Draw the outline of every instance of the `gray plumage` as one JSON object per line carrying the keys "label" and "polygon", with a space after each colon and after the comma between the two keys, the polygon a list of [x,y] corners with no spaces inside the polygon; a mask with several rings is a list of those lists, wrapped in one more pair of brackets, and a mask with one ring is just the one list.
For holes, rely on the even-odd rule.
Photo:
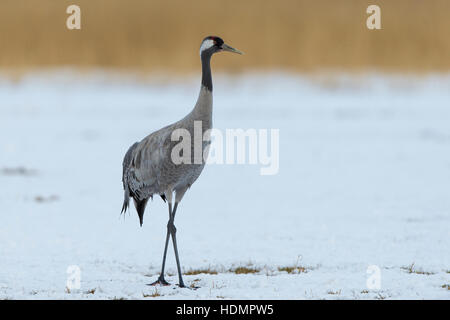
{"label": "gray plumage", "polygon": [[[194,140],[194,121],[201,121],[202,127],[202,137],[205,131],[212,128],[212,92],[202,86],[197,102],[194,108],[186,117],[147,136],[143,140],[132,145],[127,152],[123,161],[123,173],[124,201],[122,209],[123,213],[127,210],[129,203],[129,197],[133,197],[142,225],[142,219],[143,211],[139,213],[138,206],[141,202],[153,197],[154,194],[163,195],[167,198],[171,198],[171,194],[175,192],[175,202],[179,202],[188,188],[196,181],[204,167],[204,161],[200,164],[194,164],[194,151],[192,142],[191,159],[191,164],[174,164],[171,158],[172,148],[181,141],[172,141],[171,136],[173,131],[177,129],[186,129]],[[202,154],[207,155],[207,150],[208,143],[204,142],[202,145]]]}
{"label": "gray plumage", "polygon": [[[178,205],[185,193],[199,177],[204,167],[210,141],[202,141],[206,131],[212,129],[212,79],[210,65],[212,54],[223,51],[227,51],[241,54],[241,52],[225,44],[221,38],[212,36],[204,39],[200,48],[200,53],[202,65],[202,76],[201,87],[197,102],[191,112],[182,119],[157,131],[152,133],[139,142],[134,143],[127,151],[123,160],[123,168],[122,179],[124,191],[124,201],[122,207],[122,213],[126,212],[129,207],[129,199],[132,198],[142,227],[144,213],[148,200],[153,198],[154,194],[162,196],[163,201],[167,199],[169,210],[169,218],[161,273],[157,281],[152,284],[168,285],[164,278],[164,271],[169,238],[172,237],[177,266],[180,287],[184,287],[176,242],[176,229],[174,223],[175,216]],[[178,136],[172,138],[172,133],[182,131],[190,134],[190,158],[186,153],[184,160],[191,159],[180,163],[172,159],[172,152],[177,145],[181,143]],[[201,146],[201,159],[196,159],[196,146]],[[196,124],[200,124],[202,132],[193,132],[198,130]],[[172,195],[175,194],[175,203],[172,207]],[[182,148],[183,152],[189,150]]]}

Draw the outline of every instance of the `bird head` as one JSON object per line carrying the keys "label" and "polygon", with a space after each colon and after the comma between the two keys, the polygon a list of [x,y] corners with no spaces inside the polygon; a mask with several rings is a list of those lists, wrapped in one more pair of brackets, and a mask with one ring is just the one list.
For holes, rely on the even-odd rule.
{"label": "bird head", "polygon": [[214,36],[207,36],[202,42],[200,49],[200,57],[204,54],[211,55],[218,52],[225,51],[241,54],[243,54],[242,52],[224,43],[224,42],[220,37]]}

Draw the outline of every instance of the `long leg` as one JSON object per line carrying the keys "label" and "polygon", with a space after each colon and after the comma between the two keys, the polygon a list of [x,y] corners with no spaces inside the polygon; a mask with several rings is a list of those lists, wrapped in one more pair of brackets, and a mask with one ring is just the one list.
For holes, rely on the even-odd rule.
{"label": "long leg", "polygon": [[176,235],[176,229],[174,223],[175,216],[177,207],[178,206],[178,202],[176,202],[172,213],[171,218],[169,221],[168,227],[170,230],[171,235],[176,259],[178,273],[179,279],[179,286],[181,287],[185,287],[182,277],[181,269],[178,252],[177,246]]}
{"label": "long leg", "polygon": [[[154,282],[150,285],[155,285],[159,284],[164,285],[169,285],[169,283],[164,279],[164,275],[165,265],[168,247],[169,239],[171,234],[169,228],[169,224],[168,222],[166,237],[164,252],[163,256],[162,267],[160,275],[157,281]],[[172,204],[170,201],[168,205],[169,207],[169,223],[172,219]]]}

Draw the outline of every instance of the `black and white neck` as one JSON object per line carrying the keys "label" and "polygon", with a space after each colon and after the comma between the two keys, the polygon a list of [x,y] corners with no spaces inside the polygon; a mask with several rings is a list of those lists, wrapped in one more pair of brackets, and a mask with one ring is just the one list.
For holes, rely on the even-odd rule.
{"label": "black and white neck", "polygon": [[214,46],[215,48],[215,44],[214,40],[210,39],[205,39],[202,43],[202,44],[200,48],[200,54],[202,66],[202,81],[201,83],[207,90],[212,92],[213,88],[212,81],[212,77],[210,64],[211,58],[215,51]]}
{"label": "black and white neck", "polygon": [[213,54],[206,51],[202,53],[201,52],[202,72],[202,80],[201,82],[202,86],[206,88],[207,90],[212,92],[213,88],[212,81],[212,77],[210,63],[212,55]]}
{"label": "black and white neck", "polygon": [[221,47],[223,44],[223,39],[216,37],[210,36],[205,38],[202,42],[200,49],[200,54],[202,65],[202,84],[207,90],[212,92],[213,87],[212,84],[212,79],[210,63],[212,55],[217,52],[221,51]]}

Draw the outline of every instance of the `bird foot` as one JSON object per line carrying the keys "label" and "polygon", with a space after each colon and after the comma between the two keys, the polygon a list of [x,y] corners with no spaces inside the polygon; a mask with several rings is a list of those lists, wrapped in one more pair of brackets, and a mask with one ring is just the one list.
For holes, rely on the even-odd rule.
{"label": "bird foot", "polygon": [[159,285],[164,286],[168,286],[171,284],[167,282],[163,277],[159,277],[156,281],[148,285],[150,286],[154,286]]}

